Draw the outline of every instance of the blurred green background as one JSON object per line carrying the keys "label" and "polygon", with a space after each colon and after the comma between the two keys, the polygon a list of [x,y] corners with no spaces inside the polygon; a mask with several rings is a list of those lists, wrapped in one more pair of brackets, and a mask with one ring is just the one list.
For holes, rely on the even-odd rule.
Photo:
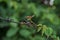
{"label": "blurred green background", "polygon": [[[23,19],[27,19],[24,17],[28,16],[32,16],[33,15],[35,16],[31,19],[36,25],[40,26],[36,28],[36,29],[32,27],[36,27],[35,26],[31,27],[32,26],[28,27],[27,25],[22,25],[15,23],[11,22],[7,22],[0,19],[0,40],[60,40],[59,37],[60,39],[60,30],[59,32],[60,28],[60,0],[54,0],[54,2],[53,6],[46,5],[40,2],[43,0],[0,0],[0,17],[2,17],[6,19],[7,18],[13,19],[15,22],[20,22],[25,20]],[[38,31],[39,32],[36,31],[37,29]],[[27,21],[28,23],[28,20]]]}

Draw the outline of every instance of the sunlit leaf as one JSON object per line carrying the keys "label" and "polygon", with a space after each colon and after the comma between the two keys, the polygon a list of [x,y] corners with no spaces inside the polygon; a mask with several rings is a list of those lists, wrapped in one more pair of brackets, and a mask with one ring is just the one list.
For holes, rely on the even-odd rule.
{"label": "sunlit leaf", "polygon": [[40,26],[37,30],[38,33],[41,29],[41,28]]}
{"label": "sunlit leaf", "polygon": [[47,27],[48,26],[44,25],[42,27],[42,37],[43,35],[47,29]]}
{"label": "sunlit leaf", "polygon": [[52,35],[53,31],[52,28],[49,27],[45,32],[45,35],[49,36]]}

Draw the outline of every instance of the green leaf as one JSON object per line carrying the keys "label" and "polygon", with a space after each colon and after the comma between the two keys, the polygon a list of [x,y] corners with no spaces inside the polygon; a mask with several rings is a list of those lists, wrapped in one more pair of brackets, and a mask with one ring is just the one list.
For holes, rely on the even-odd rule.
{"label": "green leaf", "polygon": [[18,30],[18,28],[10,28],[7,32],[6,36],[8,37],[12,37],[12,36],[16,35],[16,34]]}
{"label": "green leaf", "polygon": [[40,9],[36,9],[36,7],[34,3],[30,3],[28,6],[28,7],[31,11],[33,13],[37,16],[38,16],[38,14],[36,14],[40,12],[38,10]]}
{"label": "green leaf", "polygon": [[59,25],[59,19],[56,14],[52,13],[47,13],[43,14],[43,15],[42,19],[45,20],[43,19],[48,19],[51,23],[55,25]]}
{"label": "green leaf", "polygon": [[38,27],[37,31],[38,33],[41,29],[41,27]]}
{"label": "green leaf", "polygon": [[16,23],[12,23],[14,22],[18,22],[18,18],[17,20],[16,16],[15,16],[11,17],[11,18],[13,22],[10,22],[11,27],[18,27],[18,24]]}
{"label": "green leaf", "polygon": [[51,38],[56,38],[56,35],[51,35]]}
{"label": "green leaf", "polygon": [[31,37],[31,40],[46,40],[46,38],[44,37],[42,37],[38,35],[34,36],[36,37]]}
{"label": "green leaf", "polygon": [[49,27],[48,28],[45,32],[46,37],[47,36],[51,36],[52,32],[53,34],[53,29]]}
{"label": "green leaf", "polygon": [[16,26],[19,24],[15,23],[12,23],[11,21],[10,26],[15,28],[19,26]]}
{"label": "green leaf", "polygon": [[42,27],[42,37],[43,35],[47,29],[47,27],[48,26],[44,25]]}
{"label": "green leaf", "polygon": [[42,28],[42,24],[38,24],[37,27],[37,32],[39,32]]}
{"label": "green leaf", "polygon": [[25,29],[21,29],[19,32],[21,36],[25,37],[29,37],[31,34],[31,32]]}

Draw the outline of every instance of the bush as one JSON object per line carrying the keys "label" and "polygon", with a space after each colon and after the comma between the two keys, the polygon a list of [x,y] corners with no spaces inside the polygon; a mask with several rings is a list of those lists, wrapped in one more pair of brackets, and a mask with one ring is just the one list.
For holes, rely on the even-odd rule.
{"label": "bush", "polygon": [[1,29],[0,34],[1,38],[0,39],[3,40],[60,40],[59,36],[60,38],[60,31],[59,33],[60,27],[60,10],[59,12],[60,6],[59,5],[60,1],[58,0],[56,0],[54,1],[54,5],[52,6],[46,5],[42,3],[41,4],[41,0],[0,0],[0,31]]}

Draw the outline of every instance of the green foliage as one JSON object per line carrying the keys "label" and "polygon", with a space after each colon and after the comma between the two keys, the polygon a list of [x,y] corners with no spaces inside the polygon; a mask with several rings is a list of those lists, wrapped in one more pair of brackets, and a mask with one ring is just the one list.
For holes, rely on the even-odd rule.
{"label": "green foliage", "polygon": [[45,35],[50,36],[53,32],[52,28],[49,28],[45,31]]}
{"label": "green foliage", "polygon": [[34,37],[30,39],[33,40],[47,40],[45,39],[47,38],[43,37],[37,35]]}
{"label": "green foliage", "polygon": [[10,28],[7,32],[6,36],[8,37],[12,37],[12,36],[16,35],[17,31],[18,33],[18,28]]}
{"label": "green foliage", "polygon": [[25,29],[21,29],[19,33],[20,33],[21,36],[25,37],[29,37],[31,34],[31,32]]}
{"label": "green foliage", "polygon": [[[59,0],[55,0],[54,3],[54,5],[53,6],[49,6],[42,3],[41,4],[41,0],[0,0],[0,17],[1,17],[5,19],[9,19],[10,17],[11,21],[9,22],[5,20],[1,20],[0,18],[0,30],[3,32],[0,32],[1,36],[1,39],[4,40],[60,40],[60,31],[59,33],[60,27],[60,9],[59,11],[60,8],[59,3],[60,5],[60,1]],[[10,28],[8,30],[6,29],[5,28],[5,27]]]}

